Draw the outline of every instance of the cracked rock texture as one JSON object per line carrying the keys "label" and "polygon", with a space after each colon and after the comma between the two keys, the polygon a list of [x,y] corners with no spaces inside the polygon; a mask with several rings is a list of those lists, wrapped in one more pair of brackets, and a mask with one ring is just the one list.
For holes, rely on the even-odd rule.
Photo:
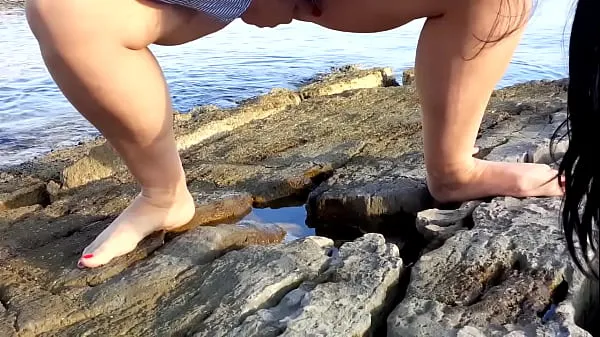
{"label": "cracked rock texture", "polygon": [[[34,161],[2,169],[0,175],[0,336],[391,336],[494,335],[530,336],[568,331],[574,336],[586,336],[576,325],[589,303],[581,299],[582,279],[569,260],[558,224],[558,200],[547,198],[519,200],[508,198],[469,202],[455,208],[436,204],[427,191],[422,151],[420,109],[413,86],[398,86],[388,69],[360,69],[348,66],[294,91],[279,89],[230,109],[199,107],[186,114],[174,113],[175,129],[189,187],[197,200],[197,214],[185,232],[152,234],[136,250],[99,269],[79,270],[75,264],[82,251],[137,195],[137,186],[112,149],[100,138],[73,148],[55,151]],[[482,149],[476,156],[510,161],[551,162],[547,145],[553,129],[565,118],[565,81],[525,83],[493,92],[476,144]],[[286,227],[246,219],[253,207],[276,207],[305,204],[308,225],[314,227],[317,236],[285,241]],[[558,155],[566,145],[558,144]]]}
{"label": "cracked rock texture", "polygon": [[353,242],[342,245],[338,255],[329,261],[329,265],[318,278],[303,283],[296,289],[288,293],[276,306],[258,311],[255,315],[247,317],[243,324],[235,329],[232,336],[351,336],[361,336],[374,333],[375,328],[385,320],[385,308],[390,306],[397,292],[400,275],[403,271],[398,249],[394,244],[386,244],[384,237],[378,234],[368,234]]}
{"label": "cracked rock texture", "polygon": [[459,231],[472,227],[472,213],[481,202],[479,201],[471,201],[463,204],[458,209],[448,210],[439,209],[435,208],[427,209],[418,213],[415,225],[417,230],[430,242],[430,245],[441,245],[447,239],[453,236]]}
{"label": "cracked rock texture", "polygon": [[510,198],[497,198],[488,203],[483,203],[476,208],[473,214],[474,227],[470,230],[459,232],[445,242],[442,247],[423,256],[414,266],[406,297],[388,318],[388,331],[392,331],[392,336],[453,336],[461,330],[502,336],[517,332],[527,335],[532,331],[537,335],[555,336],[566,330],[572,336],[587,336],[586,332],[576,326],[573,322],[571,296],[567,296],[567,302],[561,302],[556,313],[549,323],[543,325],[538,316],[544,314],[552,300],[552,293],[564,279],[574,290],[581,287],[581,279],[569,259],[556,218],[560,203],[559,199],[539,199],[521,200]]}

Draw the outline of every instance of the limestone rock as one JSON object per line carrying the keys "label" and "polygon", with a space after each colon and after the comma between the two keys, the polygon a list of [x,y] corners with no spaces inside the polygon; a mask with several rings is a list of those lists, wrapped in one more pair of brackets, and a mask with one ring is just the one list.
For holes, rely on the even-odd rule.
{"label": "limestone rock", "polygon": [[[577,325],[585,328],[590,332],[592,336],[600,336],[600,326],[598,323],[598,319],[600,316],[600,282],[597,280],[586,278],[582,283],[580,288],[573,300],[574,320]],[[599,255],[593,260],[591,262],[591,266],[595,266],[596,268],[600,268],[599,259]]]}
{"label": "limestone rock", "polygon": [[192,148],[184,155],[189,161],[263,165],[272,167],[312,160],[315,153],[328,153],[333,158],[332,150],[345,144],[365,143],[362,154],[365,160],[380,158],[397,158],[409,152],[417,152],[421,149],[419,109],[415,106],[418,102],[414,94],[414,88],[398,86],[349,91],[339,95],[316,97],[302,101],[299,105],[288,109],[264,119],[251,122],[218,139]]}
{"label": "limestone rock", "polygon": [[379,68],[363,70],[354,67],[340,72],[335,72],[321,79],[314,83],[305,86],[300,89],[300,94],[303,99],[307,99],[315,97],[332,95],[341,93],[349,90],[382,87],[389,85],[393,80],[393,71],[389,68]]}
{"label": "limestone rock", "polygon": [[[255,165],[231,164],[197,164],[187,169],[188,177],[195,180],[190,185],[191,190],[221,189],[243,191],[252,195],[255,205],[262,207],[286,199],[301,198],[314,188],[336,169],[343,165],[358,152],[364,146],[359,142],[349,142],[332,146],[323,146],[312,148],[304,147],[304,156],[300,160],[297,156],[298,149],[293,149],[275,156]],[[239,151],[247,151],[252,150],[247,147]],[[219,145],[229,146],[225,141]],[[204,148],[197,151],[207,153]]]}
{"label": "limestone rock", "polygon": [[[52,282],[52,293],[45,291],[30,292],[40,286],[29,284],[11,284],[11,279],[19,279],[18,274],[3,280],[9,284],[0,284],[5,290],[5,294],[13,304],[12,310],[19,313],[17,324],[20,334],[25,336],[45,333],[54,336],[80,335],[85,331],[92,333],[106,329],[111,330],[110,335],[122,328],[154,324],[157,320],[149,320],[145,313],[156,308],[158,298],[176,295],[172,293],[176,288],[182,293],[198,290],[197,282],[186,282],[186,272],[199,268],[203,269],[228,251],[258,244],[270,244],[280,242],[285,234],[282,230],[277,228],[241,227],[229,225],[214,227],[201,227],[178,236],[136,264],[129,265],[115,273],[120,263],[92,270],[79,270],[75,267],[63,270],[64,275],[62,279],[69,282]],[[24,289],[29,289],[27,298],[20,297]],[[215,289],[206,289],[208,296]],[[122,322],[121,315],[128,318]],[[0,281],[6,275],[0,274]],[[228,281],[227,276],[220,281]],[[246,255],[238,254],[243,259]],[[175,304],[170,300],[165,303]],[[188,313],[193,316],[193,310]]]}
{"label": "limestone rock", "polygon": [[292,106],[298,105],[300,101],[299,95],[287,89],[273,89],[270,93],[245,102],[238,108],[233,111],[229,117],[219,120],[212,121],[183,133],[176,135],[177,145],[179,150],[184,150],[205,140],[233,130],[253,121],[263,119]]}
{"label": "limestone rock", "polygon": [[17,337],[16,331],[14,329],[12,325],[11,318],[7,317],[3,317],[2,310],[0,304],[0,336],[7,337]]}
{"label": "limestone rock", "polygon": [[[197,200],[195,217],[187,224],[172,232],[179,233],[201,226],[210,226],[227,223],[233,223],[251,211],[252,205],[252,197],[244,193],[235,193],[223,191],[195,196]],[[107,279],[120,273],[131,265],[152,255],[160,247],[164,244],[165,235],[159,233],[149,237],[140,243],[135,251],[112,261],[109,265],[91,270],[86,272],[85,283],[91,285],[102,283]],[[226,227],[221,228],[217,233],[226,233],[229,241],[240,241],[237,236],[248,236],[249,242],[265,244],[274,241],[280,242],[285,232],[278,228],[267,228],[247,226],[246,230],[240,227],[238,231],[232,229],[228,232]],[[67,277],[60,277],[54,283],[53,287],[61,287],[67,285],[80,285],[83,280],[78,276],[68,275]],[[215,238],[211,238],[214,242],[220,242]],[[197,240],[206,240],[203,237]],[[264,238],[259,236],[264,234]]]}
{"label": "limestone rock", "polygon": [[459,209],[451,210],[429,209],[422,211],[417,214],[416,225],[417,230],[429,241],[438,240],[444,241],[461,230],[466,229],[472,225],[472,221],[471,217],[474,210],[481,202],[479,201],[472,201],[464,203]]}
{"label": "limestone rock", "polygon": [[240,219],[251,211],[253,202],[252,196],[247,193],[230,192],[223,190],[209,194],[205,193],[196,194],[196,213],[193,219],[189,222],[189,226],[184,226],[177,231],[185,231],[190,227],[210,225],[211,224],[223,223]]}
{"label": "limestone rock", "polygon": [[14,180],[15,180],[15,176],[6,172],[0,171],[0,184],[6,184]]}
{"label": "limestone rock", "polygon": [[45,190],[46,186],[45,183],[35,178],[26,176],[22,177],[10,177],[6,174],[0,181],[0,211],[39,204],[44,204],[48,202],[48,196]]}
{"label": "limestone rock", "polygon": [[103,179],[111,176],[116,172],[127,169],[124,164],[112,146],[106,142],[90,149],[89,154],[66,168],[62,172],[61,179],[62,185],[66,188],[73,188],[85,185],[90,182]]}
{"label": "limestone rock", "polygon": [[[210,263],[229,250],[242,248],[254,244],[267,245],[281,242],[285,233],[277,227],[241,227],[230,225],[202,228],[188,232],[176,238],[157,251],[152,258],[143,262],[135,268],[127,271],[120,277],[87,292],[84,296],[92,306],[92,310],[98,314],[119,309],[122,304],[122,300],[129,302],[141,301],[153,297],[152,292],[158,295],[163,294],[170,287],[170,283],[182,273],[196,266]],[[115,289],[128,298],[115,298],[112,293]]]}
{"label": "limestone rock", "polygon": [[[206,274],[205,289],[195,300],[218,306],[203,319],[195,324],[194,336],[236,336],[235,329],[244,319],[262,308],[270,307],[279,302],[284,295],[305,281],[318,278],[319,274],[329,263],[329,258],[326,254],[333,244],[330,240],[323,238],[309,238],[269,250],[254,250],[240,251],[230,254],[216,264]],[[223,296],[212,296],[211,292],[216,292]],[[178,307],[175,311],[181,311]]]}
{"label": "limestone rock", "polygon": [[317,280],[306,282],[290,292],[275,306],[260,310],[253,315],[246,318],[243,323],[232,331],[228,336],[361,336],[372,335],[380,324],[385,321],[386,310],[397,294],[400,275],[402,271],[402,264],[397,247],[392,244],[386,244],[384,237],[378,234],[368,234],[352,242],[342,245],[338,255],[332,259],[327,270]]}
{"label": "limestone rock", "polygon": [[59,195],[61,191],[61,187],[60,184],[52,180],[51,180],[47,183],[46,188],[46,190],[48,194],[50,199],[50,203],[52,203],[59,199]]}
{"label": "limestone rock", "polygon": [[173,122],[176,123],[186,122],[190,121],[193,117],[193,115],[189,113],[184,113],[174,112],[173,115]]}
{"label": "limestone rock", "polygon": [[[102,314],[93,321],[84,322],[76,329],[68,328],[71,333],[105,334],[115,330],[126,331],[132,335],[154,335],[159,336],[185,334],[192,335],[223,336],[240,323],[244,318],[264,307],[269,307],[278,302],[283,295],[304,281],[316,277],[327,263],[329,259],[326,253],[331,245],[331,240],[319,238],[309,238],[283,245],[266,247],[250,246],[238,251],[232,251],[213,261],[196,266],[186,270],[164,260],[156,262],[172,270],[166,274],[154,273],[158,264],[143,269],[150,275],[155,275],[148,281],[163,280],[165,290],[172,289],[168,294],[157,297],[151,293],[149,299],[158,299],[148,303],[142,312],[135,300],[125,302],[134,305],[126,309],[122,307],[118,297],[112,296],[114,288],[106,287],[103,292],[114,308],[122,308],[122,310],[110,312],[100,307]],[[168,254],[170,260],[185,256],[172,249]],[[131,288],[127,296],[144,296],[137,288]],[[92,304],[101,298],[99,294],[89,298]],[[155,313],[151,318],[144,312],[149,310]],[[147,282],[140,274],[139,282]],[[113,314],[120,311],[120,317]]]}
{"label": "limestone rock", "polygon": [[[567,312],[572,306],[571,300],[581,283],[581,279],[568,256],[563,236],[557,220],[561,200],[544,198],[519,200],[511,198],[496,198],[490,203],[483,203],[473,212],[474,226],[472,230],[459,232],[447,240],[442,247],[423,256],[413,269],[410,284],[405,298],[388,318],[388,332],[390,336],[453,336],[462,328],[473,327],[463,330],[463,336],[474,327],[487,335],[488,331],[497,330],[493,335],[509,336],[511,331],[536,331],[549,335],[562,329],[578,336],[588,336],[574,324],[573,315]],[[546,314],[553,299],[559,306],[556,315],[549,315],[551,323],[542,324],[540,316]]]}
{"label": "limestone rock", "polygon": [[[515,119],[501,122],[508,125],[506,127],[494,129],[487,133],[478,141],[477,145],[481,147],[486,147],[485,143],[493,143],[495,139],[501,139],[501,141],[496,143],[484,158],[488,160],[515,162],[554,164],[550,154],[551,139],[554,133],[561,125],[566,118],[565,112],[561,110],[563,107],[560,103],[550,104],[538,107],[531,107],[521,104],[509,109],[513,109],[512,112],[520,115]],[[553,150],[558,160],[564,153],[568,145],[567,141],[563,140],[556,144]],[[532,115],[529,111],[546,111],[540,116]]]}
{"label": "limestone rock", "polygon": [[153,256],[121,274],[76,296],[85,300],[63,312],[64,317],[45,318],[41,316],[42,308],[37,307],[39,315],[34,315],[30,305],[21,308],[28,318],[18,326],[30,326],[32,333],[44,331],[53,336],[114,334],[119,332],[137,336],[145,335],[244,336],[302,336],[311,333],[335,336],[361,335],[370,333],[382,323],[399,289],[398,282],[403,270],[397,247],[386,242],[382,235],[370,234],[343,246],[337,254],[331,240],[319,237],[311,237],[284,244],[265,246],[251,245],[222,255],[227,249],[257,241],[241,236],[261,232],[256,230],[227,225],[214,227],[205,227],[183,234],[156,252]]}
{"label": "limestone rock", "polygon": [[415,81],[415,73],[414,69],[408,69],[404,71],[403,72],[402,80],[403,78],[402,84],[407,86],[409,85],[413,85]]}
{"label": "limestone rock", "polygon": [[[367,232],[388,229],[410,231],[422,240],[413,223],[419,212],[434,207],[426,191],[422,150],[420,105],[413,86],[383,85],[383,75],[374,74],[376,88],[350,90],[334,85],[300,100],[300,94],[284,90],[243,103],[235,109],[198,109],[185,118],[175,118],[175,129],[189,186],[201,209],[191,225],[209,225],[180,233],[158,233],[141,242],[134,251],[94,270],[78,270],[75,265],[83,249],[132,201],[140,190],[115,157],[101,146],[102,139],[49,155],[0,174],[0,187],[29,176],[48,183],[45,190],[51,201],[1,212],[0,219],[0,336],[38,337],[61,336],[212,336],[302,334],[303,329],[314,332],[377,335],[386,330],[381,321],[397,302],[396,292],[403,295],[409,275],[402,270],[420,257],[407,258],[405,246],[415,242],[412,236],[397,238],[386,233],[386,243],[374,233],[353,241]],[[422,212],[422,233],[447,240],[444,245],[424,256],[414,269],[407,296],[387,322],[389,335],[443,335],[444,331],[464,335],[499,335],[567,330],[576,331],[573,325],[582,314],[584,301],[572,299],[581,282],[565,253],[560,230],[550,227],[559,222],[544,209],[556,212],[559,203],[545,199],[517,200],[501,198],[475,208],[473,225],[461,210],[438,217]],[[486,112],[477,143],[482,149],[479,157],[547,162],[544,148],[550,131],[564,118],[565,85],[560,81],[524,84],[495,91]],[[280,227],[235,220],[251,207],[275,207],[305,201],[309,194],[311,216],[335,223],[326,229],[314,228],[317,234],[349,242],[338,251],[332,247],[332,240],[315,237],[280,244],[285,233]],[[97,161],[81,172],[77,189],[55,184],[66,167],[77,168],[80,160]],[[554,311],[546,309],[553,290],[562,288],[561,275],[567,280],[570,292]],[[551,318],[546,325],[539,324],[538,310]],[[335,75],[341,78],[358,69],[347,69]],[[397,245],[404,263],[400,263],[393,243]],[[319,85],[326,88],[327,77]]]}
{"label": "limestone rock", "polygon": [[42,205],[36,204],[34,205],[21,207],[13,209],[3,210],[5,211],[0,211],[1,216],[0,221],[0,229],[3,225],[7,226],[10,223],[30,214],[34,213],[43,209]]}
{"label": "limestone rock", "polygon": [[375,227],[382,223],[388,218],[400,215],[416,215],[419,211],[427,208],[431,205],[432,201],[423,178],[419,178],[419,173],[415,174],[415,167],[408,167],[410,163],[386,162],[381,161],[371,165],[364,163],[360,165],[347,165],[343,168],[336,171],[333,176],[309,194],[308,215],[311,222],[345,225],[359,225],[363,228]]}
{"label": "limestone rock", "polygon": [[4,247],[0,246],[0,261],[7,260],[12,255],[8,247]]}

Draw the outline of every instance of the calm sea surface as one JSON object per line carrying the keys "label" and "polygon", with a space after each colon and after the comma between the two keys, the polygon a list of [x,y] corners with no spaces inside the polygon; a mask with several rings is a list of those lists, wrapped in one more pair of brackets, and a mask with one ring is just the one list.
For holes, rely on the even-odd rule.
{"label": "calm sea surface", "polygon": [[[274,87],[293,88],[317,73],[328,71],[331,67],[349,64],[359,64],[366,67],[377,66],[390,66],[398,72],[413,65],[418,34],[424,21],[420,20],[395,30],[376,34],[354,34],[331,31],[309,24],[297,22],[272,29],[260,29],[237,21],[222,31],[209,37],[182,46],[172,47],[152,47],[166,74],[176,109],[184,112],[197,105],[212,104],[224,107],[233,106],[237,101],[264,93]],[[97,134],[96,130],[73,109],[54,84],[42,62],[36,43],[27,26],[22,12],[0,13],[0,166],[19,163],[58,147],[71,145]],[[504,86],[533,79],[558,79],[566,76],[569,18],[572,0],[539,0],[540,4],[505,76],[498,86]]]}

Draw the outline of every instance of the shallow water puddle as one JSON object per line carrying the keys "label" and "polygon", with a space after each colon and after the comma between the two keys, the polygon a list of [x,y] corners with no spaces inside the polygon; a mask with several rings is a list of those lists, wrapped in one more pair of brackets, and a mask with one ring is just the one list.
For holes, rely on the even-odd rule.
{"label": "shallow water puddle", "polygon": [[256,223],[262,225],[276,225],[284,229],[287,233],[283,241],[292,241],[301,238],[315,235],[315,229],[309,228],[306,224],[306,219],[307,213],[304,205],[300,206],[275,208],[255,208],[246,216],[240,221],[240,225],[245,222]]}

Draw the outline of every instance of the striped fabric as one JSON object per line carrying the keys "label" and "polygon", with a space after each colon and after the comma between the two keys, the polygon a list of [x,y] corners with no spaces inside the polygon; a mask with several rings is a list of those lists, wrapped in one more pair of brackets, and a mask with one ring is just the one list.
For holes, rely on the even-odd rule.
{"label": "striped fabric", "polygon": [[188,7],[202,12],[212,16],[223,22],[230,22],[241,16],[249,6],[252,0],[157,0],[160,2]]}

